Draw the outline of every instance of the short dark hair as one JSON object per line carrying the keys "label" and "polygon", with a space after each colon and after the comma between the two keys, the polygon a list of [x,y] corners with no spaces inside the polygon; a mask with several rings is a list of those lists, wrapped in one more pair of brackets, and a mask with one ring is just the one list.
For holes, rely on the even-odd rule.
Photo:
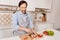
{"label": "short dark hair", "polygon": [[22,4],[24,4],[25,2],[26,6],[28,5],[26,1],[20,1],[18,5],[19,8]]}

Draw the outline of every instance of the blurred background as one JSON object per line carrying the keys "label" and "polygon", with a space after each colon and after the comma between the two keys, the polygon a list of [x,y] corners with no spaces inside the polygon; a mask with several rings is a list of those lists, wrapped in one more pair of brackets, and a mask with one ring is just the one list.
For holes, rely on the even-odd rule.
{"label": "blurred background", "polygon": [[[60,0],[24,0],[27,1],[28,5],[27,12],[30,13],[33,20],[34,26],[39,28],[41,30],[48,28],[52,28],[58,30],[60,30],[60,4],[59,6]],[[12,15],[14,12],[19,11],[18,6],[19,1],[22,1],[20,0],[0,0],[0,38],[5,38],[13,36],[12,27]],[[36,30],[37,30],[37,29],[36,28]]]}

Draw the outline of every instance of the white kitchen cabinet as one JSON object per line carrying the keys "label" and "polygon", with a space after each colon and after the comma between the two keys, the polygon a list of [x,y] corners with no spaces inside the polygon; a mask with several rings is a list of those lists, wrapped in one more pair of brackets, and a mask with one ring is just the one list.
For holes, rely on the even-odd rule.
{"label": "white kitchen cabinet", "polygon": [[28,6],[27,10],[32,11],[36,10],[34,9],[37,8],[42,8],[51,9],[52,1],[53,0],[25,0],[28,2]]}
{"label": "white kitchen cabinet", "polygon": [[27,1],[28,5],[27,10],[30,11],[35,11],[35,9],[37,5],[36,4],[36,0],[24,0]]}
{"label": "white kitchen cabinet", "polygon": [[[35,8],[44,8],[51,9],[52,0],[24,0],[27,1],[28,5],[27,10],[30,11],[35,11]],[[0,0],[0,4],[12,5],[17,6],[18,6],[19,1],[22,1],[20,0]]]}
{"label": "white kitchen cabinet", "polygon": [[12,5],[17,6],[20,0],[0,0],[0,4],[8,5]]}
{"label": "white kitchen cabinet", "polygon": [[0,39],[3,38],[12,37],[13,35],[12,29],[0,29]]}
{"label": "white kitchen cabinet", "polygon": [[36,7],[37,8],[44,8],[51,9],[52,1],[53,0],[37,0]]}

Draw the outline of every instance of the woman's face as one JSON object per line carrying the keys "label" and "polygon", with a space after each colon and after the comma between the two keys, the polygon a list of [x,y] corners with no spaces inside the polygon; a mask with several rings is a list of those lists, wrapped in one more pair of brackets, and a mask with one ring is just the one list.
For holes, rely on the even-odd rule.
{"label": "woman's face", "polygon": [[21,6],[19,8],[22,13],[26,13],[26,9],[27,9],[26,3],[25,3],[21,4]]}

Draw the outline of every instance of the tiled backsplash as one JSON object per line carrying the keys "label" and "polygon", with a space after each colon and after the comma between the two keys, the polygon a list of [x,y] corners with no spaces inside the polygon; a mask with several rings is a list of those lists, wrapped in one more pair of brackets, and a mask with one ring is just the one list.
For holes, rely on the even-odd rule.
{"label": "tiled backsplash", "polygon": [[[12,23],[12,17],[13,13],[0,13],[0,25],[11,25]],[[27,12],[31,14],[31,17],[34,22],[34,16],[35,16],[33,12]]]}
{"label": "tiled backsplash", "polygon": [[11,16],[12,18],[12,13],[0,13],[0,25],[6,25],[11,24],[12,19]]}

